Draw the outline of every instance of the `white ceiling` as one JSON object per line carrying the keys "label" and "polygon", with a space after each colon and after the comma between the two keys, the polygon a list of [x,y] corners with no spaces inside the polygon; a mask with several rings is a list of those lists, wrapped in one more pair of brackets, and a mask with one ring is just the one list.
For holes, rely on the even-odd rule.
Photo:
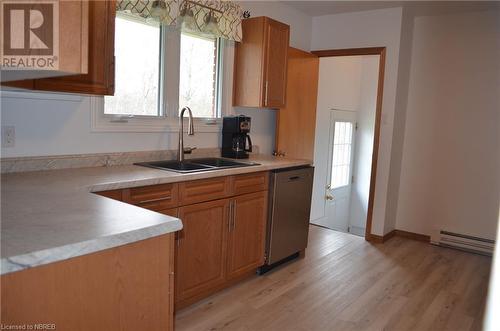
{"label": "white ceiling", "polygon": [[288,5],[310,16],[316,16],[336,14],[350,12],[396,7],[401,6],[401,1],[281,1]]}
{"label": "white ceiling", "polygon": [[319,1],[298,1],[291,0],[287,1],[280,1],[310,16],[318,16],[352,12],[387,8],[404,6],[414,8],[422,11],[422,14],[429,14],[434,11],[438,12],[459,11],[484,10],[494,8],[500,8],[500,1],[374,1],[359,1],[355,0],[349,1],[331,1],[327,0]]}

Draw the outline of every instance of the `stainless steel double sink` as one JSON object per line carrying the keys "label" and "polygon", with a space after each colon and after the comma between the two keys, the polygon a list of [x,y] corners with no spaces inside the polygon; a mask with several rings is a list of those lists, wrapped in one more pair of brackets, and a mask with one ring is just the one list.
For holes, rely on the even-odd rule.
{"label": "stainless steel double sink", "polygon": [[181,173],[187,173],[207,171],[223,169],[253,166],[259,165],[258,163],[237,161],[223,158],[201,158],[197,159],[192,159],[181,161],[173,160],[148,162],[134,163],[136,165]]}

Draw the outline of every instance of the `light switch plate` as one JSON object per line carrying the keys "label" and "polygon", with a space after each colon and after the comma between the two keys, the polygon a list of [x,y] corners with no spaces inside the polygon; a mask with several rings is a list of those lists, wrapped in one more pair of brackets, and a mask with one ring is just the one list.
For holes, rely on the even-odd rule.
{"label": "light switch plate", "polygon": [[2,126],[1,129],[1,138],[2,148],[8,148],[15,147],[15,127],[13,126]]}

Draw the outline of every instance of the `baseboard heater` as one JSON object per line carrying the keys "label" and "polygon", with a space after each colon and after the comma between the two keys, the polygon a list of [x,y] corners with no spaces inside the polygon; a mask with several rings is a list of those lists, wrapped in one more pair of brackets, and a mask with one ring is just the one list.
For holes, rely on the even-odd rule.
{"label": "baseboard heater", "polygon": [[441,230],[431,237],[431,243],[444,247],[453,248],[474,253],[490,256],[492,256],[494,251],[495,241],[488,239],[462,234],[455,233],[443,230]]}

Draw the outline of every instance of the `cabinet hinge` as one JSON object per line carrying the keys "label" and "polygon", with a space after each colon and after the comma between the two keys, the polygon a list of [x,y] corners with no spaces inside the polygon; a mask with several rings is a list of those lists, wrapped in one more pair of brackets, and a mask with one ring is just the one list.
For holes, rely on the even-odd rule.
{"label": "cabinet hinge", "polygon": [[358,124],[356,121],[355,126],[355,130],[358,130]]}

